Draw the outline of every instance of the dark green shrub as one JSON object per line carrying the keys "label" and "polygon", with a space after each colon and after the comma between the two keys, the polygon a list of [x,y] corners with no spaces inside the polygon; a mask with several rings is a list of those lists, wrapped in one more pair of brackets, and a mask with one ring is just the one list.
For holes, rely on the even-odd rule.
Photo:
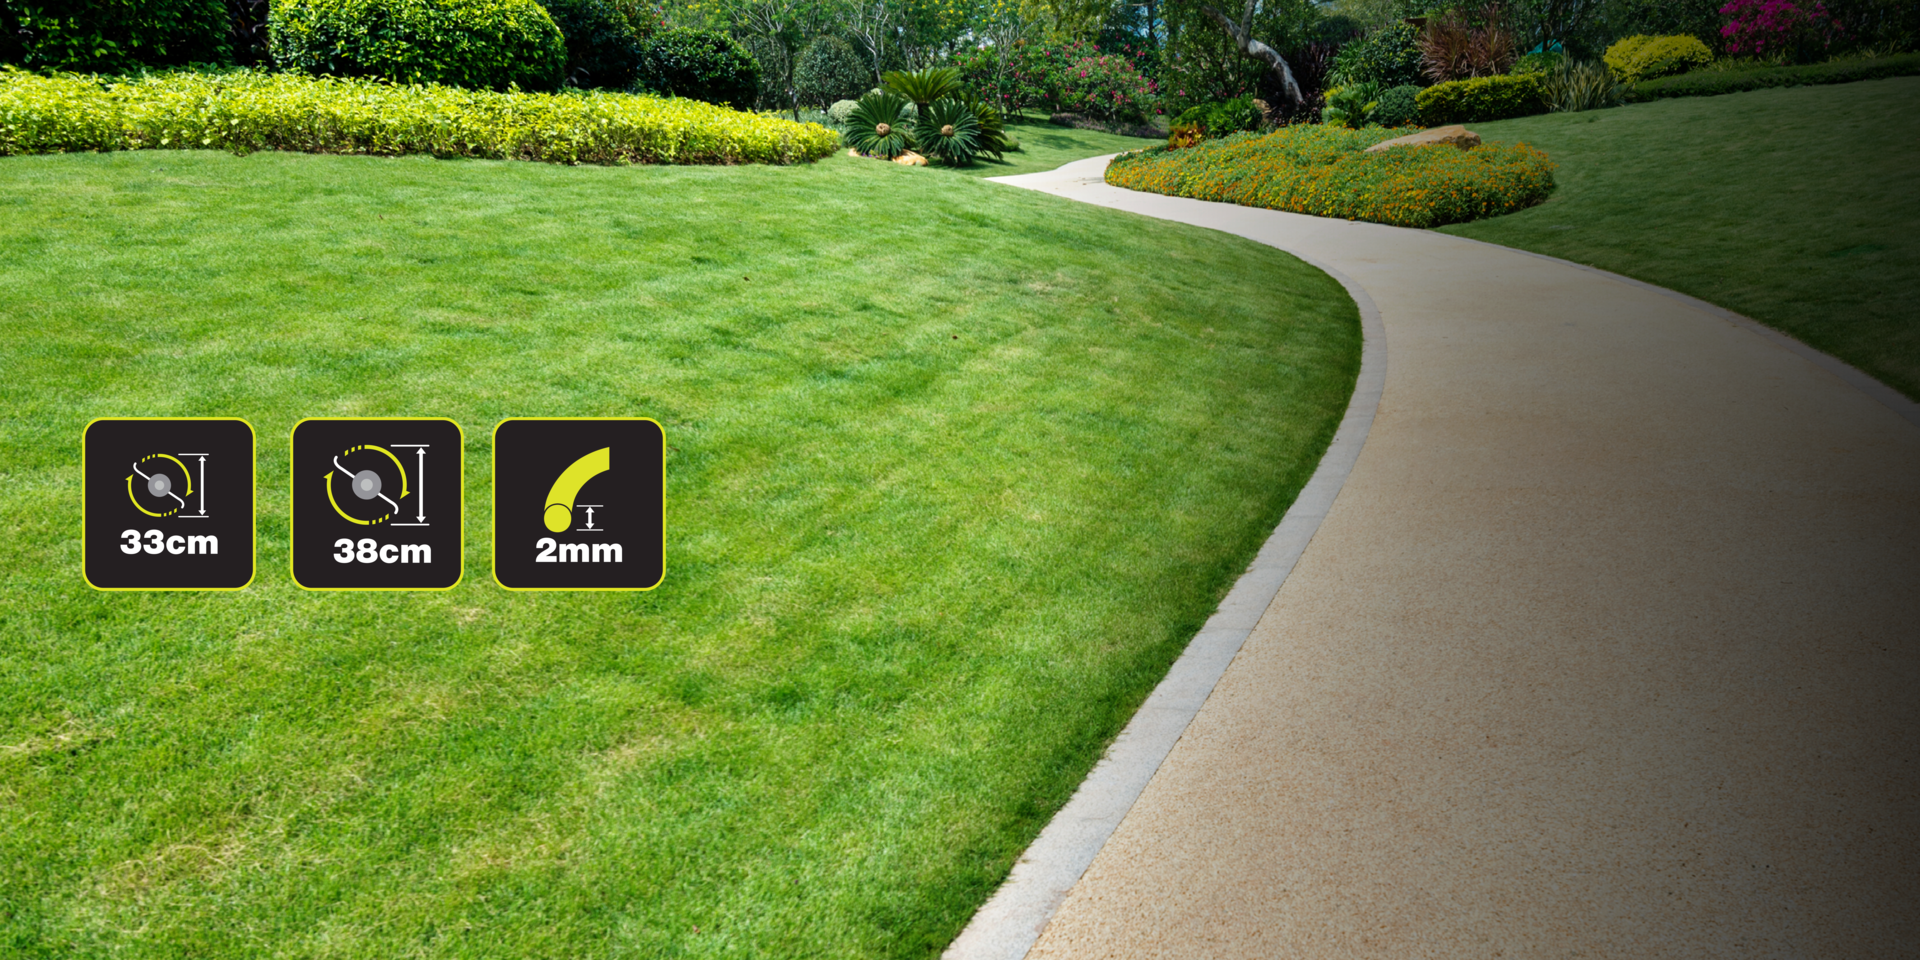
{"label": "dark green shrub", "polygon": [[1258,130],[1264,123],[1264,114],[1248,97],[1238,97],[1222,102],[1198,105],[1183,112],[1173,120],[1172,126],[1191,125],[1197,126],[1209,137],[1222,137],[1238,132]]}
{"label": "dark green shrub", "polygon": [[838,101],[856,99],[871,87],[874,78],[865,61],[846,41],[834,36],[822,36],[814,41],[801,56],[795,68],[794,80],[800,102],[807,105],[824,107]]}
{"label": "dark green shrub", "polygon": [[666,29],[663,13],[658,5],[648,0],[608,0],[609,4],[626,19],[635,36],[643,41]]}
{"label": "dark green shrub", "polygon": [[1833,62],[1813,65],[1763,68],[1749,71],[1697,71],[1677,76],[1641,82],[1626,89],[1624,99],[1629,102],[1642,102],[1665,98],[1715,95],[1767,88],[1840,83],[1899,76],[1920,75],[1920,54],[1911,53],[1877,58]]}
{"label": "dark green shrub", "polygon": [[1567,59],[1563,53],[1552,51],[1537,51],[1518,57],[1510,72],[1517,74],[1527,74],[1531,73],[1544,74],[1551,73],[1559,64]]}
{"label": "dark green shrub", "polygon": [[0,0],[0,61],[28,68],[118,73],[146,66],[169,66],[193,63],[231,63],[231,17],[225,0]]}
{"label": "dark green shrub", "polygon": [[1421,91],[1416,98],[1422,123],[1427,126],[1496,120],[1542,113],[1547,111],[1546,86],[1538,74],[1483,77],[1437,84]]}
{"label": "dark green shrub", "polygon": [[623,90],[632,85],[641,41],[627,17],[608,0],[540,0],[563,35],[567,56],[565,74],[568,85],[584,88],[605,88]]}
{"label": "dark green shrub", "polygon": [[1419,30],[1405,23],[1397,23],[1377,30],[1363,39],[1345,44],[1336,55],[1329,79],[1334,85],[1374,82],[1388,88],[1409,84],[1420,84],[1424,79],[1422,68],[1423,58],[1418,46]]}
{"label": "dark green shrub", "polygon": [[561,33],[545,9],[532,0],[275,0],[270,19],[271,50],[282,68],[315,74],[377,77],[405,83],[440,83],[473,89],[552,89],[561,82],[567,57]]}
{"label": "dark green shrub", "polygon": [[758,92],[760,69],[756,60],[727,34],[704,30],[674,29],[657,34],[641,45],[636,84],[652,92],[744,108],[753,103]]}
{"label": "dark green shrub", "polygon": [[1369,122],[1385,127],[1398,127],[1418,124],[1420,115],[1417,98],[1421,88],[1408,84],[1389,88],[1380,94],[1375,109],[1369,117]]}

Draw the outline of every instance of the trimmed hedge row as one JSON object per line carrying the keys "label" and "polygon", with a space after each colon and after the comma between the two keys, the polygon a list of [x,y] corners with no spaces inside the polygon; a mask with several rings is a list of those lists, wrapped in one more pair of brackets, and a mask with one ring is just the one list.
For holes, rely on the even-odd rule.
{"label": "trimmed hedge row", "polygon": [[1122,188],[1330,217],[1339,217],[1412,227],[1431,227],[1501,215],[1542,202],[1552,190],[1554,166],[1543,152],[1524,144],[1491,143],[1466,151],[1450,146],[1396,148],[1376,153],[1363,152],[1367,146],[1408,133],[1407,129],[1349,129],[1323,125],[1295,125],[1264,135],[1241,134],[1180,149],[1156,147],[1117,156],[1107,168],[1105,182]]}
{"label": "trimmed hedge row", "polygon": [[1920,52],[1876,58],[1799,66],[1778,67],[1749,71],[1700,71],[1638,83],[1626,90],[1625,99],[1630,102],[1645,102],[1666,98],[1715,95],[1768,88],[1841,83],[1901,76],[1920,75]]}
{"label": "trimmed hedge row", "polygon": [[474,91],[438,85],[397,86],[378,81],[236,71],[223,74],[172,72],[121,82],[72,75],[50,78],[14,70],[0,71],[0,155],[130,149],[224,149],[239,153],[270,149],[318,153],[401,155],[406,154],[600,164],[656,163],[707,164],[814,162],[836,151],[839,135],[825,127],[739,112],[696,101],[614,93],[529,94]]}
{"label": "trimmed hedge row", "polygon": [[1416,97],[1421,122],[1427,126],[1491,121],[1547,112],[1547,92],[1543,77],[1538,74],[1509,74],[1445,82],[1421,90]]}

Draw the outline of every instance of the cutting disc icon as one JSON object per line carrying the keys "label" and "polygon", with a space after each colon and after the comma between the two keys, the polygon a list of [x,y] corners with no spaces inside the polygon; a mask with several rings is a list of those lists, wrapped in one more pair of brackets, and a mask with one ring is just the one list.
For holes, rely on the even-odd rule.
{"label": "cutting disc icon", "polygon": [[[391,451],[376,445],[359,445],[348,448],[332,460],[336,469],[325,475],[329,502],[342,518],[359,525],[374,525],[390,520],[399,510],[398,500],[403,499],[411,493],[405,467]],[[370,503],[368,507],[383,511],[370,519],[363,519],[344,509],[334,489],[336,475],[346,480],[349,492],[359,501],[384,501]],[[400,493],[392,498],[385,492],[389,485],[381,472],[389,462],[399,479]],[[356,470],[349,467],[341,460],[368,451],[384,455],[386,461],[364,456],[357,460],[371,465]]]}
{"label": "cutting disc icon", "polygon": [[[186,506],[186,502],[180,494],[173,492],[177,483],[164,463],[152,463],[162,460],[171,462],[179,470],[179,475],[184,481],[186,495],[192,495],[192,477],[185,464],[173,456],[162,453],[148,454],[134,463],[126,481],[129,497],[135,507],[146,515],[162,518],[174,515]],[[136,474],[142,478],[141,489],[162,508],[158,511],[147,509],[136,492],[134,478]],[[143,464],[150,465],[142,470]]]}

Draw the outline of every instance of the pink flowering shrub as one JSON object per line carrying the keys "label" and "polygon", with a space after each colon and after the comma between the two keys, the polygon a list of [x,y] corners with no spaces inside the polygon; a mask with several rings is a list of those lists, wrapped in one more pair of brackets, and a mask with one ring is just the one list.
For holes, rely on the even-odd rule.
{"label": "pink flowering shrub", "polygon": [[1729,53],[1763,56],[1785,55],[1796,60],[1810,60],[1831,47],[1841,34],[1841,27],[1824,5],[1816,0],[1807,6],[1790,0],[1732,0],[1719,10],[1730,19],[1720,32]]}
{"label": "pink flowering shrub", "polygon": [[1059,95],[1060,106],[1065,111],[1100,119],[1141,124],[1153,110],[1157,99],[1154,83],[1138,72],[1131,61],[1122,57],[1102,54],[1078,59],[1064,72]]}
{"label": "pink flowering shrub", "polygon": [[1139,61],[1147,51],[1124,48],[1109,51],[1088,42],[1064,44],[1023,43],[1004,53],[986,47],[958,57],[955,65],[961,70],[963,83],[1008,112],[1034,108],[1046,112],[1075,112],[1103,120],[1139,123],[1161,109],[1156,85],[1141,72]]}

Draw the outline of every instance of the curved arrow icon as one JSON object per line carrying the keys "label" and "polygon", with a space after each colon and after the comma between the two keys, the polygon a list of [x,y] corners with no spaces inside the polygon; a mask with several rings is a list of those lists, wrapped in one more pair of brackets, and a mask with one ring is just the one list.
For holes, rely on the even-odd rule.
{"label": "curved arrow icon", "polygon": [[[135,462],[132,469],[143,478],[149,478],[148,474],[140,471],[139,464],[158,458],[170,460],[180,467],[182,475],[186,482],[186,495],[191,496],[193,492],[192,485],[192,473],[178,458],[164,453],[148,454]],[[153,517],[162,518],[173,515],[185,507],[185,500],[168,490],[168,495],[181,502],[181,506],[161,513],[146,510],[139,502],[134,493],[131,483],[134,475],[128,474],[127,481],[129,499],[140,512]]]}
{"label": "curved arrow icon", "polygon": [[574,501],[581,487],[593,477],[610,469],[610,448],[601,448],[579,458],[566,468],[552,486],[547,496],[543,517],[546,528],[554,532],[564,532],[570,524]]}

